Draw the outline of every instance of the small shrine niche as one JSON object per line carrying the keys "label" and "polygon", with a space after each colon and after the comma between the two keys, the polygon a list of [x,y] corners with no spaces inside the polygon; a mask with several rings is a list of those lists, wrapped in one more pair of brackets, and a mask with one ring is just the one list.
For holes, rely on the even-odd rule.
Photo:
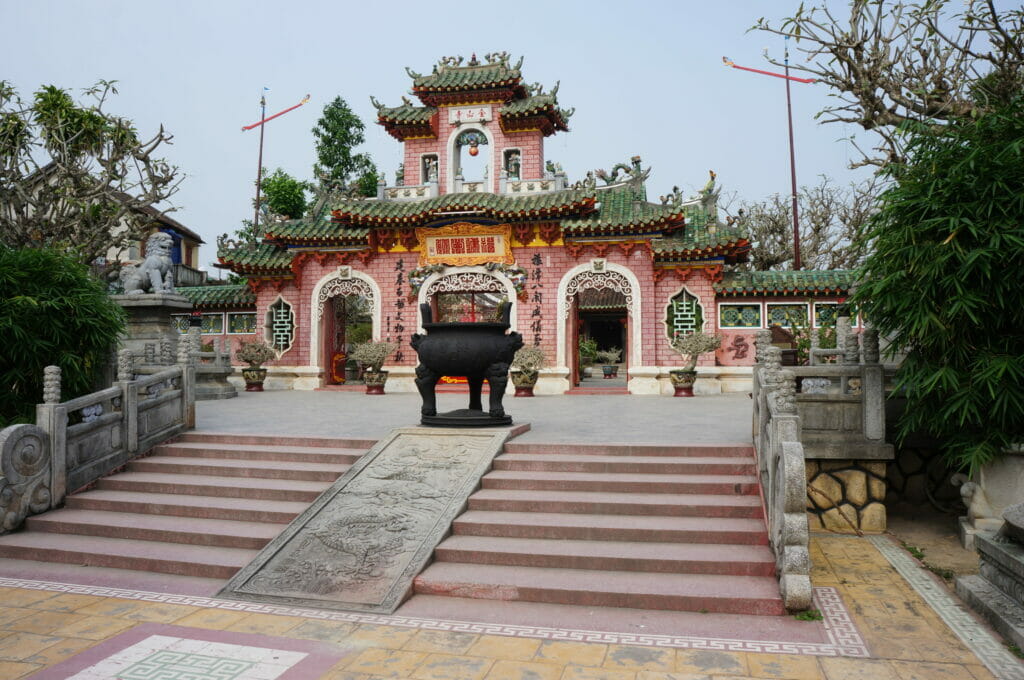
{"label": "small shrine niche", "polygon": [[475,129],[467,129],[458,134],[455,140],[451,163],[451,167],[455,178],[475,182],[483,180],[485,184],[488,177],[489,160],[487,155],[481,147],[488,145],[488,139],[484,133]]}
{"label": "small shrine niche", "polygon": [[[421,166],[420,170],[421,184],[425,184],[431,182],[438,182],[439,174],[438,154],[424,154],[421,158]],[[403,184],[404,182],[404,170],[403,172]]]}
{"label": "small shrine niche", "polygon": [[509,179],[522,179],[521,174],[522,160],[521,151],[517,148],[512,148],[504,150],[503,157],[503,168]]}

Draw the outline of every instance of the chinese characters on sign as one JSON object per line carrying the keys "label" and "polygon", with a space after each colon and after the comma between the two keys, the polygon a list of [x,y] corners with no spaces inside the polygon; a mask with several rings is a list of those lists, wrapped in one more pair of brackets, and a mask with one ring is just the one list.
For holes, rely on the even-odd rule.
{"label": "chinese characters on sign", "polygon": [[419,243],[423,244],[420,255],[420,265],[439,264],[454,266],[469,266],[490,263],[512,264],[514,260],[511,251],[511,227],[507,225],[480,225],[461,222],[437,228],[417,228],[416,235]]}
{"label": "chinese characters on sign", "polygon": [[395,307],[394,324],[392,325],[390,314],[388,318],[387,330],[389,338],[393,329],[399,346],[394,356],[395,363],[401,363],[403,359],[404,335],[406,328],[404,324],[405,319],[406,295],[404,288],[405,282],[405,268],[404,259],[400,258],[396,263],[394,269],[396,273],[395,282]]}
{"label": "chinese characters on sign", "polygon": [[541,343],[541,334],[543,326],[542,315],[543,292],[542,273],[541,267],[542,259],[540,253],[535,253],[531,259],[531,265],[534,267],[530,273],[531,286],[530,284],[530,301],[534,305],[531,315],[531,324],[530,329],[533,334],[533,344],[538,347]]}
{"label": "chinese characters on sign", "polygon": [[500,252],[499,248],[502,236],[461,236],[428,238],[428,255],[432,256],[451,255],[496,255]]}
{"label": "chinese characters on sign", "polygon": [[489,121],[491,118],[489,106],[478,107],[467,107],[449,108],[449,123],[452,124]]}

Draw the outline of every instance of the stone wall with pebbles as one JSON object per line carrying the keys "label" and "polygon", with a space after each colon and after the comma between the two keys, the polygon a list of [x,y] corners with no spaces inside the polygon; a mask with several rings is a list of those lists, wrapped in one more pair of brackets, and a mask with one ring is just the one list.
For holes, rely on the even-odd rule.
{"label": "stone wall with pebbles", "polygon": [[884,532],[886,528],[886,462],[877,461],[825,460],[806,460],[806,471],[808,485],[807,500],[808,522],[811,530],[825,530],[840,533],[856,533],[855,529],[868,533]]}

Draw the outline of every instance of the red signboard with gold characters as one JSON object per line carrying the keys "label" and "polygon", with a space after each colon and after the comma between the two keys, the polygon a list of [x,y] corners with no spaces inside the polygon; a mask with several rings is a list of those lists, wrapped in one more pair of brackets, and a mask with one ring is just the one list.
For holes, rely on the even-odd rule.
{"label": "red signboard with gold characters", "polygon": [[420,265],[439,264],[454,266],[469,266],[493,262],[513,264],[514,260],[511,250],[511,228],[509,224],[495,225],[480,225],[461,222],[437,228],[416,228],[416,236],[421,245]]}

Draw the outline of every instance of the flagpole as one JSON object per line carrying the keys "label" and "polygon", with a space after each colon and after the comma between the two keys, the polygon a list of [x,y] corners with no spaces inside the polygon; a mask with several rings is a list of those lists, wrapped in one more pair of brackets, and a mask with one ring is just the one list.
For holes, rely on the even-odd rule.
{"label": "flagpole", "polygon": [[[262,162],[264,139],[264,126],[260,124],[260,135],[256,184],[256,193],[254,213],[253,230],[254,238],[258,236],[259,215],[262,171]],[[261,121],[265,118],[266,100],[265,91],[261,96],[260,106],[261,104]]]}

